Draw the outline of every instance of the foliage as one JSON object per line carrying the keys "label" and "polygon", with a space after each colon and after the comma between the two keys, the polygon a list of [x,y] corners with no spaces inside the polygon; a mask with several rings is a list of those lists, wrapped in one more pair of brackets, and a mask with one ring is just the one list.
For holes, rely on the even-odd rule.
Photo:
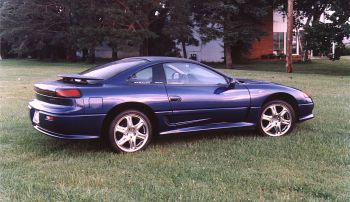
{"label": "foliage", "polygon": [[78,0],[65,1],[57,0],[16,0],[12,1],[8,0],[2,0],[0,5],[1,17],[1,37],[13,45],[12,50],[20,55],[25,54],[35,56],[34,50],[44,53],[48,50],[52,51],[57,49],[57,47],[62,47],[65,56],[74,55],[76,50],[81,50],[88,49],[91,57],[94,58],[94,48],[103,41],[107,42],[113,47],[133,44],[136,45],[141,44],[145,39],[155,36],[147,27],[150,25],[151,13],[160,6],[154,0],[139,1],[135,0],[131,1],[124,1],[120,0],[116,1],[106,0],[107,1],[87,0],[80,1]]}
{"label": "foliage", "polygon": [[[313,50],[321,53],[327,56],[332,50],[332,42],[336,43],[339,50],[343,45],[343,39],[350,36],[350,26],[349,22],[350,16],[350,1],[346,0],[320,0],[316,1],[312,0],[294,0],[294,25],[296,30],[302,29],[306,30],[302,34],[302,47],[304,51]],[[280,11],[286,13],[286,8],[287,0],[275,0],[275,5],[277,5]],[[322,16],[325,18],[321,21]]]}
{"label": "foliage", "polygon": [[336,49],[340,49],[344,46],[343,44],[343,40],[344,36],[349,36],[350,34],[350,30],[346,30],[350,28],[350,26],[349,25],[340,27],[335,25],[331,23],[320,23],[322,22],[315,24],[312,26],[305,26],[303,35],[305,43],[305,48],[309,50],[313,50],[323,54],[323,55],[327,55],[331,53],[332,53],[332,42],[336,43]]}
{"label": "foliage", "polygon": [[342,51],[342,55],[349,56],[350,56],[350,44],[346,44],[344,47],[344,49]]}
{"label": "foliage", "polygon": [[170,36],[172,39],[177,41],[177,43],[182,45],[183,56],[188,59],[186,48],[186,46],[191,45],[198,45],[198,39],[194,35],[193,30],[195,29],[194,25],[193,16],[194,2],[191,0],[167,0],[165,6],[167,9],[167,14],[165,20],[163,31],[164,34]]}
{"label": "foliage", "polygon": [[43,0],[37,0],[33,1],[29,0],[13,0],[9,1],[2,1],[0,10],[1,18],[0,22],[1,26],[0,30],[1,34],[1,38],[3,38],[11,44],[12,44],[12,51],[16,52],[22,56],[31,52],[40,57],[46,53],[51,54],[59,47],[70,48],[71,34],[69,31],[69,17],[67,8],[58,0],[51,0],[47,2]]}
{"label": "foliage", "polygon": [[[94,48],[103,42],[108,44],[113,50],[113,56],[116,60],[118,50],[126,50],[130,47],[140,47],[140,55],[179,55],[175,44],[180,44],[186,58],[186,45],[198,45],[198,37],[202,39],[204,43],[214,39],[223,39],[226,61],[232,60],[236,61],[249,52],[252,43],[265,34],[262,30],[263,20],[271,11],[271,2],[267,0],[258,1],[250,0],[158,0],[105,0],[101,1],[95,0],[0,0],[0,25],[1,48],[10,54],[40,58],[50,58],[65,57],[69,60],[75,60],[75,51],[80,50],[89,55],[90,59],[94,59]],[[295,0],[295,27],[305,29],[304,35],[306,40],[302,40],[302,47],[305,51],[314,49],[328,55],[332,43],[336,42],[340,48],[342,44],[341,39],[350,35],[348,20],[350,16],[350,2],[346,0]],[[274,3],[281,12],[286,12],[286,0],[275,0]],[[327,23],[319,22],[320,18],[324,12]],[[197,36],[194,30],[198,32],[200,36]]]}
{"label": "foliage", "polygon": [[186,50],[186,45],[198,45],[197,37],[193,31],[197,28],[202,40],[206,42],[213,39],[222,38],[232,57],[236,60],[249,52],[252,43],[265,33],[261,29],[263,19],[271,10],[271,3],[265,0],[261,1],[245,0],[215,1],[207,0],[203,1],[195,0],[163,0],[159,1],[149,0],[142,1],[134,0],[106,0],[102,1],[92,0],[62,0],[13,0],[0,0],[1,26],[0,33],[6,43],[11,44],[11,50],[19,55],[37,57],[45,57],[57,55],[54,51],[59,50],[60,55],[65,55],[67,59],[74,60],[75,51],[82,50],[93,62],[94,56],[94,48],[99,44],[105,41],[113,50],[113,57],[117,58],[116,52],[131,46],[140,48],[140,55],[178,55],[175,42],[182,45],[184,56],[187,57]]}
{"label": "foliage", "polygon": [[195,21],[199,28],[199,32],[203,41],[207,42],[214,39],[223,38],[224,46],[229,48],[224,50],[230,50],[225,54],[226,60],[228,56],[232,57],[232,55],[241,56],[249,52],[252,43],[265,34],[261,29],[264,17],[268,15],[272,8],[271,2],[267,1],[241,0],[216,1],[208,0],[201,1],[197,0],[195,6],[196,6],[194,11],[195,15]]}

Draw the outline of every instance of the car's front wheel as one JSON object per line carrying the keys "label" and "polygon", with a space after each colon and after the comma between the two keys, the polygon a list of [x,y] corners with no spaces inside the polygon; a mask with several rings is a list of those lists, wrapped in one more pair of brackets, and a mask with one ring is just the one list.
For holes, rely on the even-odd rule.
{"label": "car's front wheel", "polygon": [[111,147],[114,151],[120,152],[124,152],[129,153],[139,151],[143,149],[148,145],[151,140],[152,136],[152,126],[150,121],[148,117],[143,113],[139,111],[135,110],[127,110],[117,115],[111,123],[110,126],[108,135],[109,143]]}
{"label": "car's front wheel", "polygon": [[293,128],[295,123],[295,113],[293,107],[288,103],[284,101],[280,100],[274,100],[276,101],[271,101],[264,105],[262,109],[262,111],[260,115],[260,119],[258,125],[259,132],[266,136],[270,136],[274,137],[281,136],[285,135],[292,131]]}

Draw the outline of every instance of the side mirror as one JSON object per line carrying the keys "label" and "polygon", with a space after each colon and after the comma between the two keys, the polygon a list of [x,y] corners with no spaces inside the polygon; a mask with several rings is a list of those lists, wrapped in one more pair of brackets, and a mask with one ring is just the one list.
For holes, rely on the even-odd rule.
{"label": "side mirror", "polygon": [[236,84],[236,81],[231,81],[228,86],[229,89],[234,89]]}
{"label": "side mirror", "polygon": [[237,82],[235,79],[230,78],[230,80],[228,86],[229,89],[234,89]]}

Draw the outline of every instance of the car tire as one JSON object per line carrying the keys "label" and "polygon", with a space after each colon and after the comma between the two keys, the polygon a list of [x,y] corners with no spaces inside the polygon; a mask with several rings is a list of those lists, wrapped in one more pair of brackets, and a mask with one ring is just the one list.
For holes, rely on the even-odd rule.
{"label": "car tire", "polygon": [[151,141],[153,132],[151,123],[148,117],[143,112],[136,110],[127,110],[120,113],[114,118],[109,127],[108,136],[108,141],[110,146],[113,151],[119,152],[130,153],[139,151],[145,149]]}
{"label": "car tire", "polygon": [[258,129],[261,134],[265,136],[276,137],[286,135],[292,131],[295,125],[296,115],[295,117],[295,112],[292,106],[288,103],[282,100],[275,100],[266,103],[262,108],[259,118],[258,123]]}

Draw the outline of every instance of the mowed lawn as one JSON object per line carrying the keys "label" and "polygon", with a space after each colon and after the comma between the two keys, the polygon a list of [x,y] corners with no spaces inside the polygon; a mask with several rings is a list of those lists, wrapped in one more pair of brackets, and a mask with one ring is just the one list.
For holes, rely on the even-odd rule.
{"label": "mowed lawn", "polygon": [[331,200],[350,201],[350,58],[343,57],[341,61],[316,60],[309,64],[296,64],[294,74],[283,73],[283,63],[254,63],[237,66],[238,70],[222,70],[237,77],[269,80],[302,89],[311,94],[315,102],[314,119],[297,125],[292,134],[282,138],[270,138],[262,137],[250,130],[230,130],[170,136],[157,138],[145,151],[133,154],[114,154],[99,141],[64,141],[52,139],[34,130],[29,121],[27,103],[34,98],[33,84],[38,81],[57,78],[56,74],[78,72],[89,66],[84,64],[48,63],[31,60],[0,60],[0,201],[221,201],[247,200],[258,201],[270,200],[313,201]]}

